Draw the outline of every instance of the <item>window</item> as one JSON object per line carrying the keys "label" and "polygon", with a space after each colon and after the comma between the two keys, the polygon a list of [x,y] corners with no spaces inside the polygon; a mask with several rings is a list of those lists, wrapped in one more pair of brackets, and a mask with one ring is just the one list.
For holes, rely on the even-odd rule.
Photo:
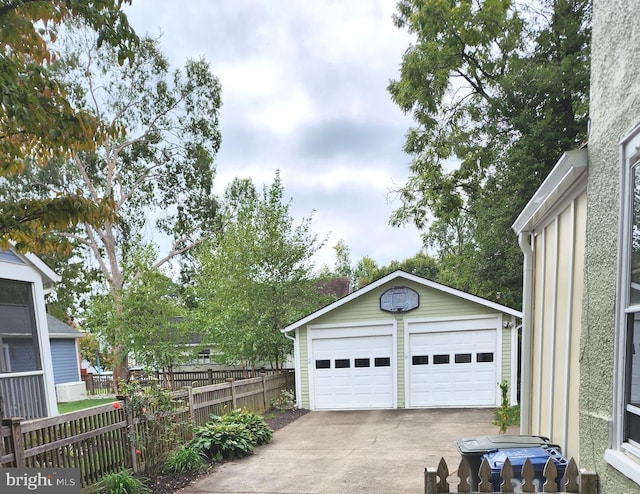
{"label": "window", "polygon": [[455,354],[455,363],[471,363],[472,356],[469,352],[464,354]]}
{"label": "window", "polygon": [[368,358],[358,358],[354,359],[354,367],[358,368],[365,367],[370,367],[370,359]]}
{"label": "window", "polygon": [[350,359],[336,359],[335,362],[335,368],[349,368],[350,366]]}
{"label": "window", "polygon": [[429,361],[428,355],[424,355],[422,356],[413,356],[412,359],[412,365],[428,365]]}
{"label": "window", "polygon": [[316,361],[315,365],[316,369],[329,369],[330,367],[330,362],[332,362],[328,359],[323,359],[319,360],[316,360]]}
{"label": "window", "polygon": [[481,352],[476,354],[476,362],[481,363],[493,362],[494,360],[494,356],[493,352]]}
{"label": "window", "polygon": [[627,475],[638,475],[639,466],[629,467],[629,457],[625,452],[640,457],[640,151],[640,127],[637,127],[631,135],[623,141],[622,164],[621,225],[619,248],[620,259],[618,277],[617,324],[615,360],[614,401],[615,405],[613,419],[614,425],[612,443],[613,449],[605,451],[605,460]]}
{"label": "window", "polygon": [[636,155],[629,160],[630,169],[629,184],[629,205],[627,231],[622,233],[628,237],[623,240],[628,252],[624,254],[627,260],[628,266],[626,287],[623,287],[626,298],[624,302],[624,314],[621,319],[625,321],[625,326],[621,339],[626,357],[624,367],[624,395],[623,440],[640,449],[640,158]]}
{"label": "window", "polygon": [[441,354],[437,355],[433,355],[433,363],[437,365],[440,364],[449,364],[450,362],[450,355],[446,354]]}
{"label": "window", "polygon": [[375,367],[390,367],[390,358],[386,357],[388,358],[376,358],[374,359],[374,363]]}

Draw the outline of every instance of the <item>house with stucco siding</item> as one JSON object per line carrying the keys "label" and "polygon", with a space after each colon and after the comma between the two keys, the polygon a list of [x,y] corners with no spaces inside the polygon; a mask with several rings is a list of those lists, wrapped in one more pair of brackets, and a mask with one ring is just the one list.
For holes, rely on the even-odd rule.
{"label": "house with stucco siding", "polygon": [[522,433],[548,435],[553,442],[561,442],[569,455],[578,458],[580,467],[597,471],[602,493],[640,493],[640,81],[640,28],[637,2],[618,0],[593,0],[590,107],[590,125],[587,149],[571,150],[560,158],[555,168],[513,225],[525,257],[523,310]]}

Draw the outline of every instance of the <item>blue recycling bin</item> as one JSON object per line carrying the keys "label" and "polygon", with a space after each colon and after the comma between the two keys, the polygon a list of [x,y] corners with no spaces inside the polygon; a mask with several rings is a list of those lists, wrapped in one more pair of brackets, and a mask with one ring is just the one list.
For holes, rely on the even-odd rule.
{"label": "blue recycling bin", "polygon": [[524,462],[528,458],[532,465],[535,473],[533,481],[537,492],[542,492],[545,480],[543,472],[547,461],[551,458],[557,470],[557,476],[555,480],[558,490],[561,490],[562,479],[564,475],[568,461],[558,450],[552,447],[546,447],[540,446],[536,447],[508,448],[486,453],[482,457],[482,459],[487,459],[491,468],[491,483],[495,492],[499,492],[502,481],[501,471],[507,457],[513,466],[513,473],[512,484],[514,488],[514,492],[522,492],[522,485],[523,481],[521,473]]}
{"label": "blue recycling bin", "polygon": [[561,451],[560,446],[550,442],[549,438],[541,436],[529,435],[513,435],[505,434],[503,435],[493,435],[462,438],[458,439],[456,444],[458,450],[462,457],[466,459],[470,468],[470,475],[468,480],[472,491],[477,491],[479,480],[478,472],[481,463],[482,457],[486,454],[506,449],[511,449],[541,447],[545,448],[552,447],[557,451]]}

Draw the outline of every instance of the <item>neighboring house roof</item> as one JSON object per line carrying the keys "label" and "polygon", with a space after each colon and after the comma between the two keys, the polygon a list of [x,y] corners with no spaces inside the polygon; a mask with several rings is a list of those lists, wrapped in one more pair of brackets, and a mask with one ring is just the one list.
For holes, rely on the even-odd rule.
{"label": "neighboring house roof", "polygon": [[562,156],[515,221],[512,227],[516,234],[532,230],[535,225],[567,194],[572,187],[576,187],[586,175],[588,163],[588,152],[586,147],[581,149],[566,152]]}
{"label": "neighboring house roof", "polygon": [[350,293],[350,276],[345,276],[343,277],[334,278],[323,280],[319,280],[317,283],[318,288],[323,295],[334,295],[338,299],[342,298]]}
{"label": "neighboring house roof", "polygon": [[522,312],[462,291],[440,284],[427,279],[398,270],[334,302],[293,323],[281,330],[284,333],[292,331],[345,304],[387,283],[396,279],[402,279],[414,282],[433,289],[456,296],[461,298],[522,319]]}
{"label": "neighboring house roof", "polygon": [[74,339],[83,337],[84,333],[72,327],[49,314],[47,314],[47,321],[49,332],[50,338],[61,339]]}

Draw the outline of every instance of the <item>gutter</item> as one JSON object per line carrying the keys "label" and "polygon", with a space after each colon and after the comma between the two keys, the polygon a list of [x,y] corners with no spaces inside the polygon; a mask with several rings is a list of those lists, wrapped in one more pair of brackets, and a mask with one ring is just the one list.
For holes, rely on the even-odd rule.
{"label": "gutter", "polygon": [[533,306],[533,251],[531,245],[531,233],[527,232],[520,232],[518,235],[518,243],[524,255],[523,282],[523,293],[522,310],[523,314],[522,327],[522,364],[521,387],[520,433],[526,435],[531,434],[531,418],[532,354],[533,344],[532,340]]}
{"label": "gutter", "polygon": [[302,408],[302,399],[301,376],[301,364],[299,356],[300,354],[298,334],[298,330],[296,327],[296,337],[290,336],[289,331],[281,330],[282,334],[288,339],[294,342],[294,358],[295,380],[295,387],[296,405],[298,409]]}

